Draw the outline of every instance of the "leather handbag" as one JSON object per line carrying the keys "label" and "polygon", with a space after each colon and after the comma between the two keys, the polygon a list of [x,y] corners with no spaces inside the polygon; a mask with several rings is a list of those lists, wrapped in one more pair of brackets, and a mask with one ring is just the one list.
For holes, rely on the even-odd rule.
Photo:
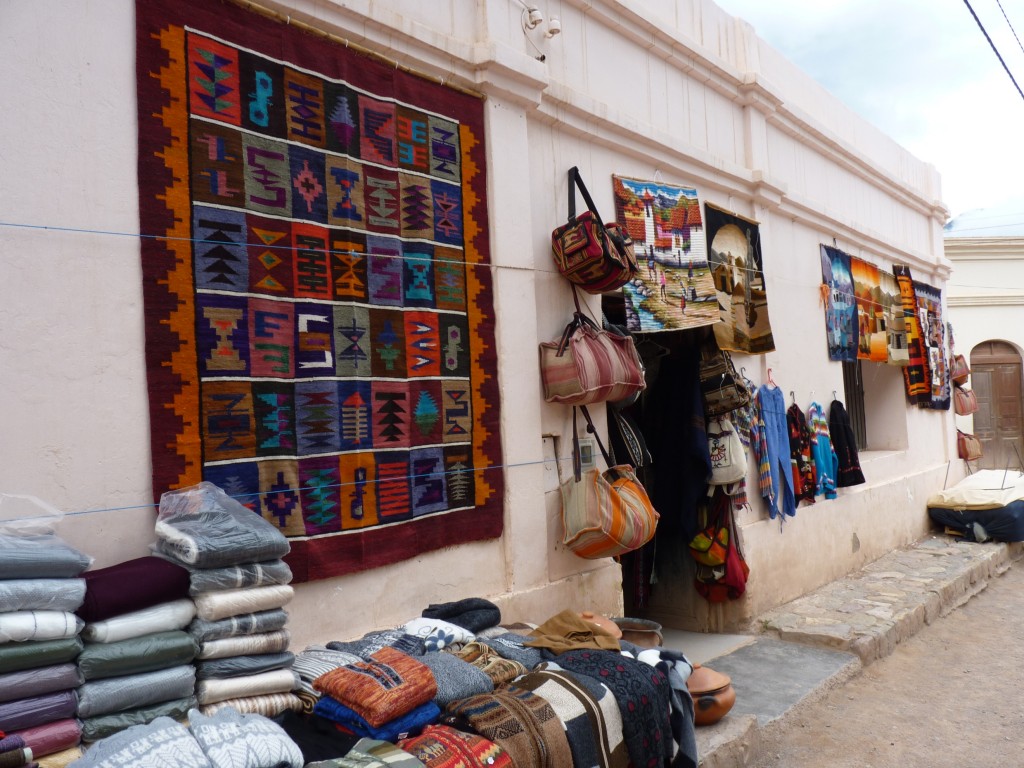
{"label": "leather handbag", "polygon": [[618,334],[602,328],[582,312],[577,298],[576,305],[577,310],[558,341],[539,344],[541,374],[545,401],[567,405],[581,405],[608,401],[615,402],[631,397],[646,388],[644,369],[631,336]]}
{"label": "leather handbag", "polygon": [[954,402],[955,414],[963,416],[970,415],[978,411],[978,404],[976,395],[974,391],[955,384],[954,389]]}
{"label": "leather handbag", "polygon": [[[560,273],[570,281],[589,293],[598,294],[620,288],[635,275],[638,269],[633,243],[625,230],[614,222],[603,222],[577,169],[574,165],[569,171],[568,198],[568,222],[552,231],[552,248],[554,260]],[[576,187],[580,191],[587,205],[588,210],[576,215]]]}
{"label": "leather handbag", "polygon": [[964,355],[960,354],[955,354],[951,362],[950,373],[951,378],[954,384],[961,385],[966,383],[971,371]]}
{"label": "leather handbag", "polygon": [[562,507],[563,544],[578,556],[587,559],[614,557],[640,548],[653,538],[660,516],[653,506],[644,487],[629,465],[614,465],[597,432],[585,406],[581,408],[588,425],[586,430],[594,436],[609,469],[602,472],[595,468],[582,472],[575,407],[573,411],[573,476],[561,485]]}
{"label": "leather handbag", "polygon": [[983,456],[983,451],[981,442],[975,435],[957,430],[957,442],[958,454],[960,458],[969,461],[977,460]]}
{"label": "leather handbag", "polygon": [[745,384],[735,370],[729,353],[719,349],[712,335],[700,347],[699,375],[700,386],[703,397],[705,414],[709,417],[721,416],[749,404],[751,395]]}

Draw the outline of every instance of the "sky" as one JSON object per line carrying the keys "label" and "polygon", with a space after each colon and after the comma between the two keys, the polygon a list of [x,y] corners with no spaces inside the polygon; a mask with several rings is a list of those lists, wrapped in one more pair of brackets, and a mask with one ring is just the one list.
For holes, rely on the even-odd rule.
{"label": "sky", "polygon": [[[963,0],[714,0],[724,11],[747,20],[760,36],[845,103],[921,159],[935,165],[942,177],[942,198],[952,216],[982,208],[1024,208],[1024,102]],[[1024,35],[1024,0],[969,0],[1021,89],[1024,83]]]}

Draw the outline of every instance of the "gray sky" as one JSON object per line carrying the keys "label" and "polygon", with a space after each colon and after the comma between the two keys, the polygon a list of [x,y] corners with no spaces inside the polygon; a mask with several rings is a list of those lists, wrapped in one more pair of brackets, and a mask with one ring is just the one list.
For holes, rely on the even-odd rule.
{"label": "gray sky", "polygon": [[[953,217],[966,210],[996,206],[1011,201],[1024,201],[1024,102],[962,0],[714,0],[722,9],[751,23],[759,35],[842,100],[921,159],[936,165],[942,177],[943,198]],[[1024,0],[995,0],[970,0],[972,5],[1019,85],[1024,89],[1024,51],[1007,22],[1003,10],[1017,35],[1024,41]]]}

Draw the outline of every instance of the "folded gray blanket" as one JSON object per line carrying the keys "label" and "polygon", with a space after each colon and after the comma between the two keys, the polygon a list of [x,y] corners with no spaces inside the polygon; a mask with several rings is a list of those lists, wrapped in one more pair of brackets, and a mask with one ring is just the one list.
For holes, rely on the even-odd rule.
{"label": "folded gray blanket", "polygon": [[253,675],[279,669],[288,669],[293,666],[295,658],[291,652],[280,652],[256,655],[235,656],[221,659],[205,660],[199,661],[196,665],[196,674],[197,680],[222,679]]}
{"label": "folded gray blanket", "polygon": [[158,717],[165,716],[181,722],[190,710],[198,705],[194,696],[184,698],[101,716],[88,718],[82,721],[82,740],[88,742],[98,741],[132,726],[149,723]]}
{"label": "folded gray blanket", "polygon": [[6,612],[36,610],[74,612],[83,604],[86,591],[86,581],[81,578],[62,578],[60,579],[13,579],[0,581],[0,607]]}
{"label": "folded gray blanket", "polygon": [[66,543],[56,535],[50,534],[30,536],[14,536],[0,533],[0,579],[74,578],[88,568],[92,559]]}
{"label": "folded gray blanket", "polygon": [[189,721],[191,732],[211,762],[218,768],[262,768],[267,765],[276,768],[303,768],[305,761],[299,748],[280,726],[263,716],[252,714],[242,714],[230,708],[225,708],[210,716],[206,716],[195,710],[189,713]]}
{"label": "folded gray blanket", "polygon": [[190,768],[212,768],[212,765],[191,733],[182,725],[168,717],[159,717],[145,725],[136,725],[115,733],[97,742],[85,752],[84,756],[74,762],[75,768],[100,768],[104,766],[186,766]]}
{"label": "folded gray blanket", "polygon": [[229,496],[214,484],[205,481],[191,487],[164,493],[161,497],[155,531],[161,551],[188,566],[198,568],[219,568],[237,564],[279,559],[290,552],[290,545],[279,529]]}
{"label": "folded gray blanket", "polygon": [[80,719],[94,717],[187,697],[193,694],[195,683],[195,670],[190,664],[147,673],[86,682],[78,690],[78,715]]}
{"label": "folded gray blanket", "polygon": [[155,633],[112,643],[87,643],[77,661],[85,680],[94,680],[112,677],[139,674],[178,666],[190,663],[198,652],[198,645],[189,633],[178,630]]}
{"label": "folded gray blanket", "polygon": [[202,593],[226,589],[289,584],[293,577],[289,566],[281,559],[262,562],[244,563],[220,568],[190,569],[190,595],[194,597]]}
{"label": "folded gray blanket", "polygon": [[281,608],[271,610],[237,615],[214,621],[198,618],[194,619],[188,628],[189,633],[199,642],[215,640],[231,637],[269,632],[284,628],[289,615]]}

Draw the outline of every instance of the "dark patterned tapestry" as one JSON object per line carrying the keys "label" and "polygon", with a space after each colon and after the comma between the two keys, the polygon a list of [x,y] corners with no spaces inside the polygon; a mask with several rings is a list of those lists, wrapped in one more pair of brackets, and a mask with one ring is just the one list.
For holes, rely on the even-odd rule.
{"label": "dark patterned tapestry", "polygon": [[850,255],[838,249],[824,244],[819,244],[823,282],[829,289],[824,297],[827,341],[830,361],[856,361],[858,350],[858,309],[854,293]]}
{"label": "dark patterned tapestry", "polygon": [[913,404],[926,405],[931,402],[931,392],[928,354],[918,311],[918,302],[915,289],[916,282],[912,278],[910,268],[904,265],[894,265],[893,270],[900,292],[907,342],[908,362],[903,371],[904,375],[905,391],[908,401]]}
{"label": "dark patterned tapestry", "polygon": [[738,216],[707,203],[705,207],[705,221],[709,263],[718,299],[719,319],[713,327],[719,349],[742,353],[764,354],[775,349],[769,316],[758,223]]}
{"label": "dark patterned tapestry", "polygon": [[229,3],[193,0],[136,0],[140,207],[154,494],[210,480],[276,525],[292,542],[289,560],[298,582],[383,566],[436,548],[501,536],[504,479],[500,449],[493,305],[489,258],[482,100]]}

